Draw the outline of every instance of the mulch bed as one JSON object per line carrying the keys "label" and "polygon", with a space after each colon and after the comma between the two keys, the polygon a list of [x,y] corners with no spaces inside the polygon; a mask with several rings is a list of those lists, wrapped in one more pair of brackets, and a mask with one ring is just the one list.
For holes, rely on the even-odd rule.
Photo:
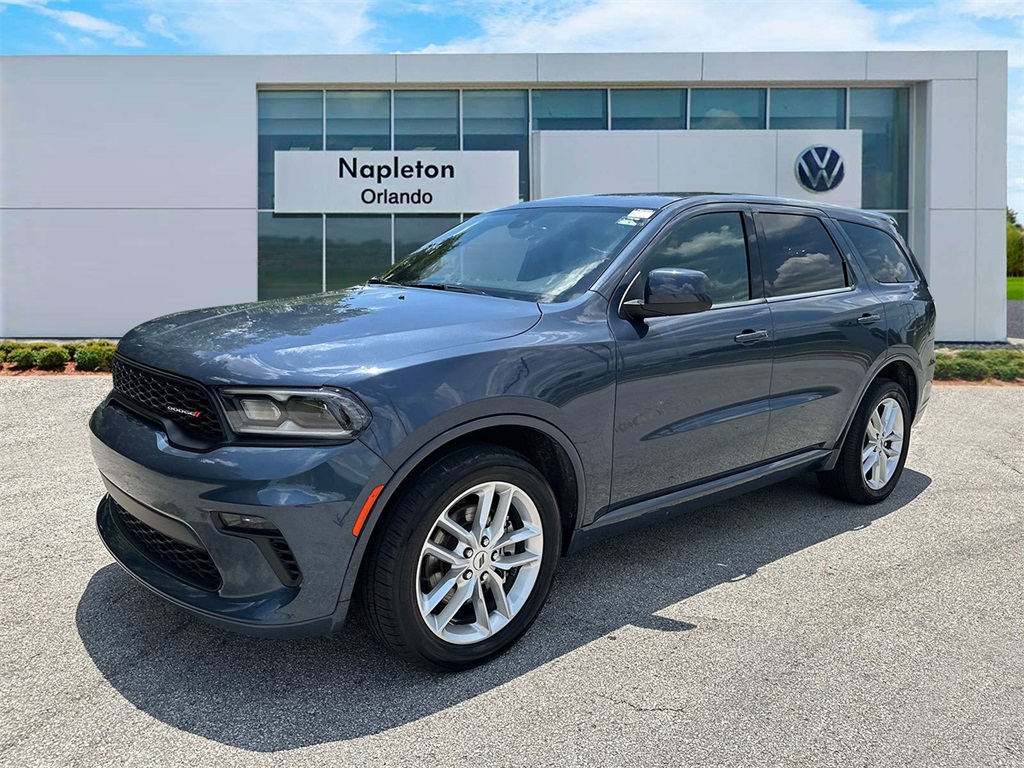
{"label": "mulch bed", "polygon": [[66,363],[63,371],[57,370],[51,371],[47,371],[35,369],[23,370],[16,370],[12,363],[3,363],[0,367],[0,375],[16,377],[35,376],[47,377],[48,376],[63,376],[67,375],[88,376],[111,376],[109,372],[97,372],[78,371],[74,362]]}

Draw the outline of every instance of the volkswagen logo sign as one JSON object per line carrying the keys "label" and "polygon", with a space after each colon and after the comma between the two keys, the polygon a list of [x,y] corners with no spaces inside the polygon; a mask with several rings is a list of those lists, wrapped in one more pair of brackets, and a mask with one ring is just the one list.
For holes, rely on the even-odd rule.
{"label": "volkswagen logo sign", "polygon": [[817,145],[806,148],[798,157],[795,170],[798,181],[807,190],[820,193],[830,191],[838,187],[844,179],[845,172],[843,159],[835,149],[824,145]]}

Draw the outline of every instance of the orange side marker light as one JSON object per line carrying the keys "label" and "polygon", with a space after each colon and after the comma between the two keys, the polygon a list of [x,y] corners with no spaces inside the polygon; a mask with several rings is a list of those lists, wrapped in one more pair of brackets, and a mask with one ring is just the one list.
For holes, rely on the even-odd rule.
{"label": "orange side marker light", "polygon": [[371,492],[365,502],[354,524],[352,531],[353,536],[358,537],[375,502],[385,486],[380,485]]}

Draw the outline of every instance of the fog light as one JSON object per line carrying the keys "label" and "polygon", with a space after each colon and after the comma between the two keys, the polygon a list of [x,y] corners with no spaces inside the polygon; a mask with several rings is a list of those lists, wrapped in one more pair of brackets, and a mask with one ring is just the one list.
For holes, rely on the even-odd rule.
{"label": "fog light", "polygon": [[269,521],[261,517],[251,515],[217,512],[217,516],[223,526],[227,529],[240,532],[270,534],[279,534],[277,527]]}

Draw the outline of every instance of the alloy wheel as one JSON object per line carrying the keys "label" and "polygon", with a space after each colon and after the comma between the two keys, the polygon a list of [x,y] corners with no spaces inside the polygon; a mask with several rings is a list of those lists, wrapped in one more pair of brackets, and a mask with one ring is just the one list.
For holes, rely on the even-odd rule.
{"label": "alloy wheel", "polygon": [[886,397],[880,401],[871,414],[866,427],[861,452],[861,470],[866,483],[871,490],[878,490],[884,487],[894,475],[899,464],[903,449],[903,436],[905,427],[903,410],[898,402],[892,397]]}
{"label": "alloy wheel", "polygon": [[502,630],[525,606],[536,584],[542,562],[544,538],[542,518],[535,502],[519,486],[506,482],[486,482],[471,487],[447,506],[433,524],[419,555],[416,600],[423,621],[432,632],[446,642],[463,645],[481,642]]}

